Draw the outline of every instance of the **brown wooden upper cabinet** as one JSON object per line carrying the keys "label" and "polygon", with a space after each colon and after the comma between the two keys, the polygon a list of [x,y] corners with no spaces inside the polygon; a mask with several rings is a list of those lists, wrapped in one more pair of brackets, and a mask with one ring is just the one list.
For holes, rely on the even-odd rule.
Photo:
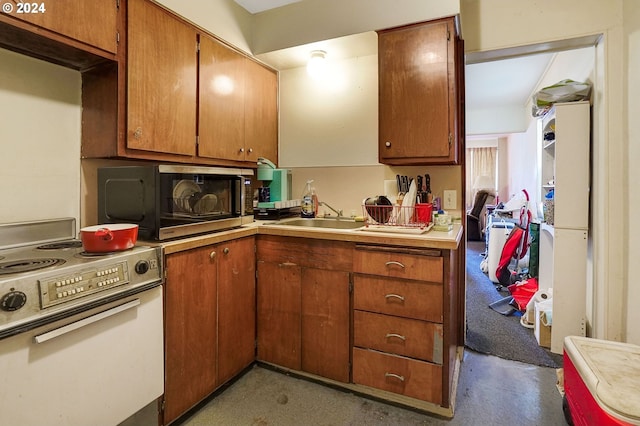
{"label": "brown wooden upper cabinet", "polygon": [[127,21],[126,48],[126,61],[83,72],[83,128],[82,157],[87,158],[130,158],[195,164],[229,166],[255,164],[259,155],[277,162],[278,110],[277,100],[278,80],[277,72],[259,63],[248,55],[219,40],[213,35],[159,4],[149,0],[127,0]]}
{"label": "brown wooden upper cabinet", "polygon": [[202,35],[200,39],[199,129],[198,155],[204,157],[238,161],[256,162],[258,157],[277,159],[277,74],[208,36]]}
{"label": "brown wooden upper cabinet", "polygon": [[119,40],[123,17],[117,0],[64,0],[29,2],[18,0],[8,0],[3,2],[3,6],[0,12],[0,47],[64,66],[83,71],[104,63],[117,60],[119,49]]}
{"label": "brown wooden upper cabinet", "polygon": [[196,114],[197,68],[198,64],[197,51],[197,35],[196,30],[163,9],[145,0],[129,0],[127,77],[128,75],[127,122],[127,148],[164,153],[194,156],[196,152]]}
{"label": "brown wooden upper cabinet", "polygon": [[455,17],[384,30],[378,32],[379,53],[379,161],[384,164],[397,165],[441,164],[458,164],[461,139],[463,132],[461,128],[462,100],[459,75],[464,64],[460,62],[458,52],[462,45],[457,29]]}

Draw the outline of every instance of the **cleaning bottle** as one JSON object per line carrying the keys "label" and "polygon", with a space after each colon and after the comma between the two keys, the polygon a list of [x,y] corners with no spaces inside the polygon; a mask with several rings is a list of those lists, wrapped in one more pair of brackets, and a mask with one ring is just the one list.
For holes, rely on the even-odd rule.
{"label": "cleaning bottle", "polygon": [[312,186],[311,188],[312,200],[314,215],[314,217],[318,217],[319,202],[315,187]]}
{"label": "cleaning bottle", "polygon": [[314,180],[308,180],[302,195],[301,206],[301,218],[311,218],[315,217],[315,210],[313,197],[314,193],[311,184]]}

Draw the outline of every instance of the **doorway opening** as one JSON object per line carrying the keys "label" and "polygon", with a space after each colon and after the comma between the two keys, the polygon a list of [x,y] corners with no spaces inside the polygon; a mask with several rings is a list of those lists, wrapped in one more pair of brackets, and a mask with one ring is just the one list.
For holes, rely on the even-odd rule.
{"label": "doorway opening", "polygon": [[[556,354],[538,344],[533,330],[522,325],[520,312],[503,316],[488,305],[510,295],[507,289],[492,280],[487,270],[487,262],[482,263],[489,255],[487,224],[491,219],[488,214],[498,202],[507,202],[525,189],[530,196],[529,207],[535,222],[542,217],[539,148],[541,134],[538,119],[532,115],[531,97],[540,89],[564,79],[589,82],[592,86],[592,93],[596,93],[597,73],[603,72],[603,64],[596,64],[596,49],[601,40],[601,34],[568,40],[470,54],[466,56],[465,80],[467,133],[466,138],[467,161],[464,186],[466,211],[472,207],[481,177],[490,176],[494,183],[490,190],[494,196],[482,210],[480,221],[481,236],[466,242],[466,298],[465,309],[466,327],[465,346],[476,351],[536,365],[555,367],[561,366],[561,354]],[[487,163],[479,167],[478,162],[468,163],[473,155],[480,153],[482,148],[495,148],[495,163]]]}

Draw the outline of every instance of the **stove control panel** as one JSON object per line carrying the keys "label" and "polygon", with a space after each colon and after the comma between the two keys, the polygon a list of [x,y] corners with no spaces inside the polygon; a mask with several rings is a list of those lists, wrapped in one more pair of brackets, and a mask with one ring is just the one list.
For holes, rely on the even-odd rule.
{"label": "stove control panel", "polygon": [[40,291],[40,300],[42,309],[63,303],[125,284],[129,282],[128,262],[121,262],[91,269],[80,270],[76,273],[68,275],[49,277],[43,280],[38,280]]}

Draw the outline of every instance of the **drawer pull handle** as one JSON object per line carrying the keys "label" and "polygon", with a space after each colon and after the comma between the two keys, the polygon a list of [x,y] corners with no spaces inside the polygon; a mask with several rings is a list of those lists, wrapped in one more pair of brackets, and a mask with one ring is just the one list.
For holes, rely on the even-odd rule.
{"label": "drawer pull handle", "polygon": [[384,296],[386,299],[395,298],[399,299],[399,300],[403,301],[406,299],[403,296],[395,294],[388,294]]}
{"label": "drawer pull handle", "polygon": [[406,337],[405,336],[394,333],[389,333],[384,337],[389,338],[393,337],[398,338],[404,341],[406,341]]}
{"label": "drawer pull handle", "polygon": [[291,267],[298,266],[294,263],[288,262],[284,262],[279,264],[279,267]]}
{"label": "drawer pull handle", "polygon": [[405,267],[406,266],[401,263],[396,261],[390,261],[386,262],[386,264],[387,268],[388,266],[395,265],[400,267],[404,269]]}
{"label": "drawer pull handle", "polygon": [[397,379],[403,382],[405,381],[405,380],[404,376],[391,373],[387,373],[389,372],[385,373],[385,377],[389,377]]}

